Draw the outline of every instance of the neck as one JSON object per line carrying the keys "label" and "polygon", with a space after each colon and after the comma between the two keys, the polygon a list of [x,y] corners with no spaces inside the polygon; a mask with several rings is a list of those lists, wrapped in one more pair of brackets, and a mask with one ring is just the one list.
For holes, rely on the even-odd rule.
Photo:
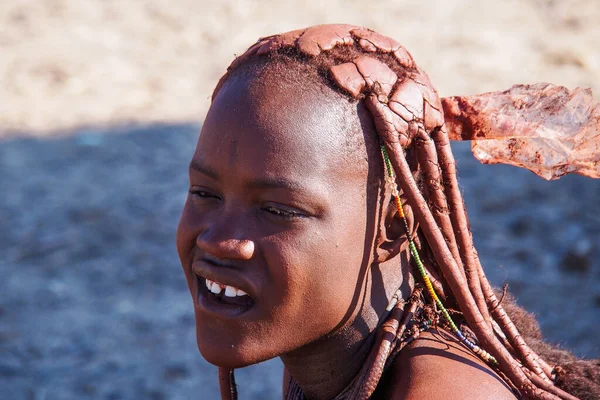
{"label": "neck", "polygon": [[300,387],[308,400],[320,400],[333,399],[348,386],[357,374],[369,355],[375,336],[373,332],[364,337],[353,329],[345,328],[333,336],[310,345],[281,357],[286,369]]}
{"label": "neck", "polygon": [[[307,399],[314,400],[324,400],[333,399],[347,387],[358,374],[368,357],[376,337],[376,329],[388,314],[386,307],[397,289],[401,287],[402,297],[407,298],[415,285],[411,275],[407,273],[408,260],[402,257],[401,264],[403,274],[398,274],[398,258],[393,260],[395,265],[387,265],[381,264],[372,268],[363,293],[367,294],[358,304],[362,304],[352,322],[330,335],[280,357],[287,371],[299,385]],[[394,271],[393,276],[387,276],[386,271]],[[380,293],[382,296],[375,296],[374,293]]]}

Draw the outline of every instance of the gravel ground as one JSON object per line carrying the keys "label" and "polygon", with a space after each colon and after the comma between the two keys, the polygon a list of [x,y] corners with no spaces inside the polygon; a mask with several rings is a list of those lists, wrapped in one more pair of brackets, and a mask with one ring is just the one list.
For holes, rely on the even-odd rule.
{"label": "gravel ground", "polygon": [[[176,125],[152,125],[106,130],[82,130],[75,135],[52,139],[19,138],[3,142],[0,148],[0,221],[0,271],[4,277],[0,285],[0,399],[218,399],[216,369],[203,361],[195,347],[192,306],[174,247],[175,228],[186,193],[186,165],[192,153],[199,125]],[[487,272],[497,286],[507,281],[520,303],[537,314],[547,338],[585,357],[600,357],[600,337],[595,333],[600,302],[600,222],[597,199],[600,195],[600,182],[572,175],[555,182],[545,182],[526,171],[510,167],[481,165],[469,155],[468,146],[456,146],[461,176],[476,242]],[[281,374],[278,360],[239,371],[243,399],[279,399]]]}

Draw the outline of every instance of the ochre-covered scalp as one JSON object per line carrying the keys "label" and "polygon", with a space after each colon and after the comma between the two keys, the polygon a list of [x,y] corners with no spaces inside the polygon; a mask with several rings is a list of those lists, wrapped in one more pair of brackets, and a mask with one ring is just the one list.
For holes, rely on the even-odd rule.
{"label": "ochre-covered scalp", "polygon": [[[419,225],[417,240],[424,263],[435,289],[443,300],[457,307],[482,348],[498,361],[493,366],[513,389],[527,399],[575,399],[572,395],[562,390],[559,386],[572,388],[557,367],[549,365],[528,345],[498,299],[486,277],[474,247],[467,216],[456,175],[456,164],[452,154],[444,112],[448,113],[453,128],[466,119],[460,100],[442,101],[427,76],[416,64],[408,51],[395,41],[370,30],[350,25],[325,25],[290,32],[261,39],[233,62],[213,93],[213,100],[229,79],[266,63],[282,66],[295,64],[299,79],[317,80],[344,95],[349,103],[358,103],[370,113],[378,138],[387,150],[400,188]],[[397,353],[398,339],[405,333],[407,312],[419,302],[414,298],[404,311],[396,306],[390,318],[382,325],[380,338],[370,359],[372,363],[363,369],[343,398],[352,399],[367,399],[372,395],[391,355]],[[234,398],[226,393],[233,391],[232,372],[221,370],[224,398]],[[491,118],[487,123],[488,135],[494,135],[500,127],[494,125]],[[595,165],[585,164],[592,177],[600,164],[597,159]],[[594,125],[600,120],[595,113],[585,120]],[[476,125],[477,116],[470,114],[469,127]],[[422,175],[422,185],[414,179],[416,170]],[[587,112],[599,112],[600,108],[592,105]],[[408,159],[407,154],[415,154],[415,163]],[[302,399],[301,392],[296,391],[292,395]]]}

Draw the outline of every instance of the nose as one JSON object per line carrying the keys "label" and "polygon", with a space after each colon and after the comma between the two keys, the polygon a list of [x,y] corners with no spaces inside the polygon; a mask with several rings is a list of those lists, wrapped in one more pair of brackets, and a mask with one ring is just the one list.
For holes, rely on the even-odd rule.
{"label": "nose", "polygon": [[202,251],[220,259],[226,259],[249,260],[253,257],[255,250],[255,244],[253,241],[245,239],[223,238],[217,238],[206,233],[197,236],[196,244]]}

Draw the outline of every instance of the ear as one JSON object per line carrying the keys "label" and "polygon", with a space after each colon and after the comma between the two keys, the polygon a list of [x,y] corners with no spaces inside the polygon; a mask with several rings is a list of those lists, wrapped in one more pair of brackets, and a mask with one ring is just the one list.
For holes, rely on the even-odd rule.
{"label": "ear", "polygon": [[[378,238],[377,242],[377,246],[375,250],[375,262],[382,263],[395,257],[400,253],[408,248],[408,242],[404,226],[404,222],[396,207],[395,201],[391,198],[388,202],[387,208],[384,212],[384,218],[380,221]],[[410,232],[414,232],[416,229],[414,218],[410,206],[404,205],[403,209]]]}

